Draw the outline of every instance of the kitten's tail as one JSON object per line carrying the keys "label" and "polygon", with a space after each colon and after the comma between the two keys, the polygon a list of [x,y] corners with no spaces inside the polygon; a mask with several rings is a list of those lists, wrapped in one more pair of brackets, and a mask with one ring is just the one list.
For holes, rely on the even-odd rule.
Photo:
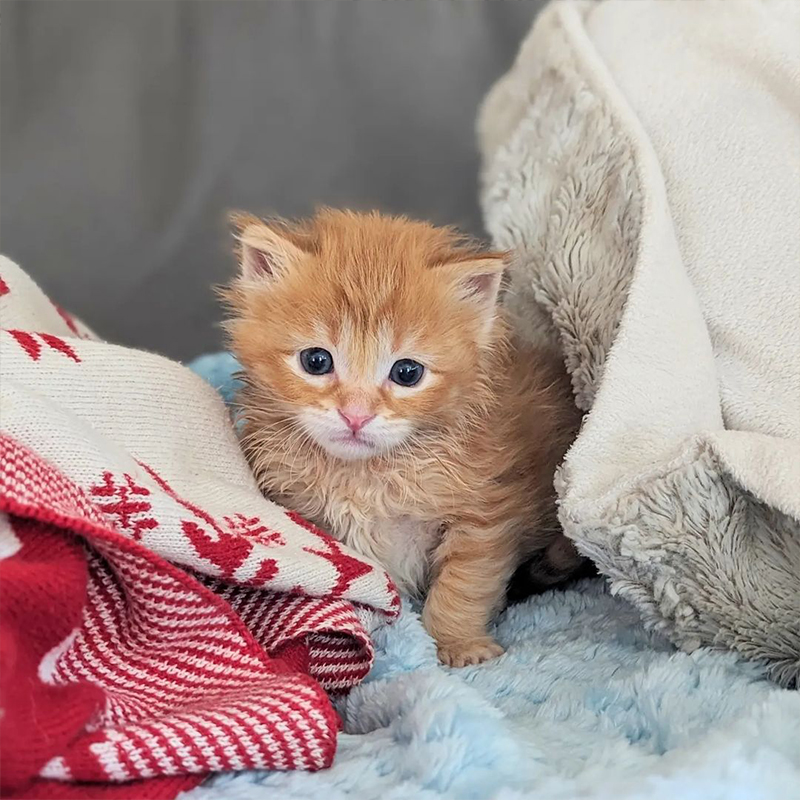
{"label": "kitten's tail", "polygon": [[579,554],[570,540],[561,533],[544,549],[538,552],[520,566],[513,577],[509,587],[508,596],[509,602],[515,602],[531,595],[544,592],[568,580],[594,576],[598,574],[594,563]]}

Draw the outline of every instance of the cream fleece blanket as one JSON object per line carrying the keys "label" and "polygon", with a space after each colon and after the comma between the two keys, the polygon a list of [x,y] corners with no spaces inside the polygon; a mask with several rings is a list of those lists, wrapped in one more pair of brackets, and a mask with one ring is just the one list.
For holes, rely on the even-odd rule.
{"label": "cream fleece blanket", "polygon": [[650,621],[688,651],[702,645],[735,649],[745,656],[767,661],[774,679],[790,685],[800,678],[800,2],[608,0],[554,3],[540,16],[509,73],[490,92],[478,122],[484,166],[482,198],[487,225],[497,245],[516,253],[508,301],[526,335],[563,348],[579,406],[590,411],[557,479],[564,530],[610,579],[613,589],[632,601]]}

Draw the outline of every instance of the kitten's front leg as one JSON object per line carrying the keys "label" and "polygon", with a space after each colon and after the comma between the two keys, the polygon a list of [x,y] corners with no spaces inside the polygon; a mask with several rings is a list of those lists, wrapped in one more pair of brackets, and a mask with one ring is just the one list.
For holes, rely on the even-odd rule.
{"label": "kitten's front leg", "polygon": [[450,527],[434,556],[438,571],[431,585],[422,615],[423,624],[437,642],[439,657],[443,663],[456,667],[480,663],[503,653],[503,649],[489,634],[487,629],[492,618],[503,602],[508,582],[516,564],[516,541],[508,525],[496,525],[490,528],[482,528],[469,525],[457,525]]}

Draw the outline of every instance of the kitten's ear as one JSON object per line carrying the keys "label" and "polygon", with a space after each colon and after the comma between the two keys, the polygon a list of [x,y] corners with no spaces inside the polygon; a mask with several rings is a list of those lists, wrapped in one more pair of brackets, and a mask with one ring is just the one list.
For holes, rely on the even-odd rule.
{"label": "kitten's ear", "polygon": [[458,293],[461,298],[478,306],[484,323],[484,333],[488,333],[496,316],[496,309],[499,293],[507,263],[506,256],[502,254],[487,254],[467,261],[445,264],[442,268],[449,271]]}
{"label": "kitten's ear", "polygon": [[235,214],[230,217],[234,228],[234,234],[239,244],[238,252],[240,264],[241,277],[247,280],[274,279],[280,276],[290,265],[303,257],[304,252],[274,228],[251,215]]}

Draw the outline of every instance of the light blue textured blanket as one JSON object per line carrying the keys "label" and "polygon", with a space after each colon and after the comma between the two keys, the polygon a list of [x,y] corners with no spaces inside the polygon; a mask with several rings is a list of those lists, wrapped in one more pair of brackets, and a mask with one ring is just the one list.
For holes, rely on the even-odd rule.
{"label": "light blue textured blanket", "polygon": [[[376,635],[377,659],[369,678],[339,704],[345,725],[333,768],[319,773],[249,773],[219,776],[184,796],[189,800],[258,800],[362,798],[368,800],[514,799],[570,800],[574,798],[676,800],[800,800],[800,693],[778,689],[761,677],[757,668],[730,655],[701,650],[687,656],[643,628],[634,609],[608,594],[601,579],[584,581],[570,590],[544,594],[507,610],[497,623],[497,637],[507,650],[504,656],[480,666],[455,671],[438,665],[433,644],[413,610],[406,606],[399,621]],[[193,366],[230,397],[229,377],[236,363],[223,356],[207,358]]]}

